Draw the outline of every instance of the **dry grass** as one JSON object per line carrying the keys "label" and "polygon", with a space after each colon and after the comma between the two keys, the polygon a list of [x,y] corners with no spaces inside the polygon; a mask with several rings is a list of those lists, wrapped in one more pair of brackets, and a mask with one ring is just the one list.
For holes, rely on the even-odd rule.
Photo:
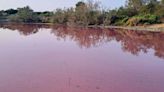
{"label": "dry grass", "polygon": [[149,28],[164,28],[164,24],[155,24],[153,25],[146,26]]}

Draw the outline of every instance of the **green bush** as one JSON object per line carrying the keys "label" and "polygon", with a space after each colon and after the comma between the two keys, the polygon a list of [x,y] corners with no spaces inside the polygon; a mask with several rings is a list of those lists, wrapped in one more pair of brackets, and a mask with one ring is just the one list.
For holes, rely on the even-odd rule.
{"label": "green bush", "polygon": [[115,23],[115,25],[119,25],[123,26],[126,25],[127,20],[128,22],[129,17],[124,17],[126,18],[120,19]]}
{"label": "green bush", "polygon": [[159,19],[158,16],[151,14],[148,14],[144,15],[138,15],[131,18],[126,22],[126,25],[131,26],[135,26],[141,24],[146,24],[144,23],[148,24],[152,24],[159,23]]}
{"label": "green bush", "polygon": [[146,23],[153,24],[158,22],[158,16],[150,14],[145,14],[147,15],[141,15],[137,17],[141,20],[140,21],[141,24]]}

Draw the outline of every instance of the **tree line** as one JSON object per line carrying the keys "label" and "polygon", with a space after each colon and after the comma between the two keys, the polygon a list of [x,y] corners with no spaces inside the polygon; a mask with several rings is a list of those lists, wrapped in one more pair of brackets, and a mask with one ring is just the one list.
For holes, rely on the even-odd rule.
{"label": "tree line", "polygon": [[30,23],[52,23],[56,24],[75,25],[80,25],[84,26],[95,25],[105,25],[103,26],[114,25],[129,26],[146,25],[150,24],[163,23],[164,21],[164,0],[126,0],[126,1],[125,5],[115,9],[104,9],[100,4],[100,2],[95,2],[91,0],[89,0],[86,2],[80,1],[76,4],[74,8],[73,7],[65,9],[57,9],[54,11],[35,12],[28,6],[21,8],[15,9],[1,10],[0,13],[0,22],[11,22]]}

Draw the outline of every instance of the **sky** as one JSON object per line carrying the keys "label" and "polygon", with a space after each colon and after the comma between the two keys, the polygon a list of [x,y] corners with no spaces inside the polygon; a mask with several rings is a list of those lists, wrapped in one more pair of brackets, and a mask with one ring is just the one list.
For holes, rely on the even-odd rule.
{"label": "sky", "polygon": [[[56,9],[57,8],[63,8],[74,7],[77,2],[82,0],[1,0],[0,1],[0,10],[4,10],[12,8],[17,9],[15,8],[22,7],[27,6],[27,5],[31,7],[33,10],[38,11],[45,11],[47,10],[52,11]],[[125,4],[125,0],[99,0],[101,3],[105,8],[109,8],[111,9],[119,7],[124,5]],[[84,1],[86,0],[83,0]]]}

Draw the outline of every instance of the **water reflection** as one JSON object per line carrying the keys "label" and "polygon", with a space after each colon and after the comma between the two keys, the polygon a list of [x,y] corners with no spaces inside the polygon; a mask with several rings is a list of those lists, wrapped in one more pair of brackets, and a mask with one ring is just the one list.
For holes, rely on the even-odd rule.
{"label": "water reflection", "polygon": [[122,49],[123,51],[128,52],[129,52],[134,55],[138,55],[142,52],[147,53],[149,49],[153,49],[154,51],[154,55],[159,57],[160,58],[164,58],[164,43],[163,41],[164,37],[164,33],[158,33],[146,32],[127,30],[111,29],[89,28],[71,28],[63,26],[45,25],[37,24],[33,25],[35,24],[1,24],[0,27],[4,29],[9,29],[14,31],[18,30],[21,35],[27,36],[32,34],[36,34],[41,29],[50,29],[52,34],[60,40],[60,39],[64,39],[67,40],[68,38],[72,40],[78,44],[81,48],[90,48],[100,46],[103,44],[113,41],[116,41],[121,43]]}

